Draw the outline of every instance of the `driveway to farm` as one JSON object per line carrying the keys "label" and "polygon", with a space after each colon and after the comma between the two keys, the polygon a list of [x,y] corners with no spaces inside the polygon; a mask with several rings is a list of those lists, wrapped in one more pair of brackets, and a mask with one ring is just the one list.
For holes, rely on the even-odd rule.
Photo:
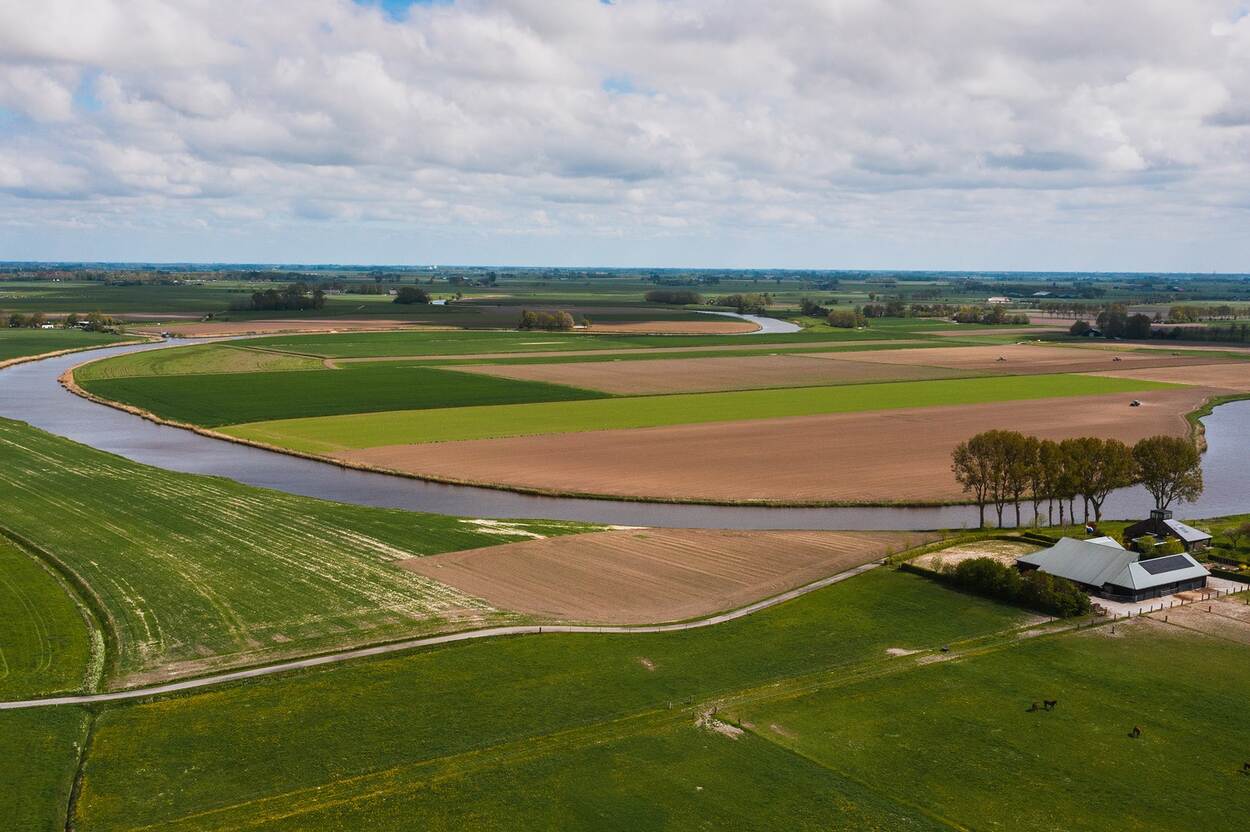
{"label": "driveway to farm", "polygon": [[54,706],[133,700],[338,663],[351,660],[458,642],[507,636],[579,633],[602,634],[622,634],[665,633],[704,628],[736,620],[845,580],[880,566],[882,562],[876,561],[850,569],[735,610],[692,621],[669,624],[640,626],[525,625],[496,627],[449,634],[344,651],[320,656],[160,685],[107,693],[54,697],[4,702],[0,702],[0,711]]}

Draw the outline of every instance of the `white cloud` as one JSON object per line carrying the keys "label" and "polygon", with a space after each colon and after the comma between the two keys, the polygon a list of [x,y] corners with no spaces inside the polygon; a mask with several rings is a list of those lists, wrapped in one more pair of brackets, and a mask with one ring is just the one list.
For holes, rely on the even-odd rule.
{"label": "white cloud", "polygon": [[[308,229],[343,260],[376,258],[358,242],[372,233],[429,235],[438,260],[473,260],[484,249],[465,235],[542,238],[554,261],[632,260],[640,250],[668,256],[685,244],[687,262],[724,262],[726,238],[750,237],[742,250],[844,266],[848,250],[891,266],[901,238],[950,241],[923,250],[964,256],[984,240],[1097,234],[1109,252],[1151,222],[1179,245],[1205,235],[1224,235],[1227,267],[1239,267],[1250,172],[1250,18],[1239,16],[1238,0],[1062,0],[1041,4],[969,0],[796,0],[768,5],[712,0],[569,0],[475,0],[414,6],[401,21],[344,0],[265,4],[235,0],[11,0],[0,8],[0,124],[0,228],[69,222],[126,237],[135,226],[254,233],[260,217],[277,259],[297,259]],[[32,246],[26,256],[73,256]]]}

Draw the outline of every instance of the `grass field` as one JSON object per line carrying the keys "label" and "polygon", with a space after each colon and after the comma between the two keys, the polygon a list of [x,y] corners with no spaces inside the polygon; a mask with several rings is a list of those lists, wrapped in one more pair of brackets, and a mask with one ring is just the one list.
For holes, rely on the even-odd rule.
{"label": "grass field", "polygon": [[282,372],[218,373],[104,378],[80,381],[84,389],[103,398],[136,406],[172,420],[210,427],[267,420],[387,411],[564,401],[602,398],[607,394],[553,384],[502,379],[433,368],[397,367],[381,364],[349,372],[325,369],[308,369]]}
{"label": "grass field", "polygon": [[[1228,804],[1246,789],[1242,773],[1250,732],[1241,725],[1250,672],[1245,646],[1158,625],[1119,628],[1114,638],[1107,628],[1076,636],[1044,640],[960,662],[929,665],[902,677],[873,679],[775,704],[745,707],[735,714],[755,724],[757,735],[859,782],[870,783],[886,798],[921,803],[934,814],[972,829],[1236,829],[1244,820]],[[1030,702],[1047,698],[1060,701],[1053,713],[1025,713]],[[1136,742],[1126,735],[1137,724],[1145,733]]]}
{"label": "grass field", "polygon": [[88,715],[85,710],[73,706],[33,711],[0,711],[0,822],[6,830],[17,832],[64,832],[71,785],[77,768],[80,748],[86,735]]}
{"label": "grass field", "polygon": [[75,350],[103,346],[128,339],[125,337],[106,333],[86,332],[74,330],[0,329],[0,362],[24,357],[65,350]]}
{"label": "grass field", "polygon": [[87,685],[92,657],[91,638],[87,623],[74,600],[56,576],[32,557],[0,537],[0,699],[14,699],[62,692],[83,690]]}
{"label": "grass field", "polygon": [[603,399],[590,401],[459,408],[452,419],[443,411],[404,411],[263,422],[223,428],[223,433],[314,453],[390,445],[730,421],[770,419],[795,416],[1093,395],[1163,389],[1174,385],[1077,375],[1056,374],[1021,377],[953,379],[804,388]]}
{"label": "grass field", "polygon": [[[880,572],[867,575],[750,618],[705,630],[659,636],[542,636],[444,648],[107,711],[99,721],[79,809],[79,830],[157,825],[164,829],[233,829],[255,825],[305,829],[358,828],[373,823],[392,828],[457,828],[458,817],[493,828],[557,828],[560,807],[539,799],[544,781],[569,788],[574,795],[600,789],[591,817],[571,817],[574,827],[595,828],[596,814],[617,808],[649,828],[700,811],[698,785],[728,800],[758,828],[793,828],[793,820],[771,812],[769,800],[729,797],[717,783],[743,783],[777,764],[777,786],[834,789],[806,796],[832,804],[813,810],[816,818],[837,818],[839,778],[760,746],[742,745],[712,732],[688,730],[695,717],[684,704],[822,671],[849,672],[860,663],[887,660],[886,648],[931,646],[1008,627],[1022,621],[1019,611],[951,592],[909,574]],[[848,812],[888,813],[889,801],[857,798],[848,794]],[[489,786],[509,785],[533,795],[515,804]],[[667,782],[647,816],[645,785]],[[447,804],[445,796],[477,794],[467,806]],[[635,769],[649,758],[662,766],[654,772]]]}
{"label": "grass field", "polygon": [[[327,649],[341,644],[383,640],[502,617],[484,603],[392,565],[396,559],[525,539],[525,534],[480,527],[452,517],[349,506],[247,487],[225,479],[179,474],[139,465],[6,420],[0,420],[0,524],[50,553],[93,589],[105,611],[118,648],[109,665],[111,683]],[[534,523],[519,527],[548,535],[584,529],[574,524]]]}
{"label": "grass field", "polygon": [[79,382],[119,378],[198,374],[266,372],[323,369],[322,361],[312,358],[251,350],[226,344],[202,344],[173,349],[162,349],[128,354],[86,364],[74,372]]}
{"label": "grass field", "polygon": [[[1250,673],[1244,645],[1150,622],[1030,638],[1019,637],[1023,614],[900,572],[877,571],[737,622],[682,634],[631,637],[545,636],[448,647],[109,710],[99,719],[76,818],[81,831],[144,827],[166,830],[409,828],[608,828],[856,829],[1240,829],[1241,764],[1250,733],[1240,718]],[[1025,713],[1030,701],[1057,698],[1054,712]],[[1141,740],[1126,737],[1133,725],[1143,726]]]}

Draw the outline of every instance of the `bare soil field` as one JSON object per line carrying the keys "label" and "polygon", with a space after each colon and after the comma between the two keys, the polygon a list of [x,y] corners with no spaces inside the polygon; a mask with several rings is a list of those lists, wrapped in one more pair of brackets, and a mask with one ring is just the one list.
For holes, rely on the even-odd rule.
{"label": "bare soil field", "polygon": [[1250,362],[1234,360],[1224,363],[1123,370],[1108,372],[1098,372],[1099,375],[1174,383],[1193,384],[1234,392],[1250,392]]}
{"label": "bare soil field", "polygon": [[1053,440],[1091,434],[1132,442],[1154,434],[1186,435],[1189,426],[1183,415],[1197,408],[1216,391],[1190,386],[1138,394],[1144,406],[1133,408],[1125,394],[882,411],[497,439],[377,447],[333,455],[344,460],[445,479],[556,492],[721,502],[766,501],[793,503],[909,503],[959,500],[963,496],[950,471],[950,454],[955,445],[983,429],[1010,428]]}
{"label": "bare soil field", "polygon": [[1153,617],[1161,621],[1166,614],[1168,623],[1206,634],[1250,645],[1250,606],[1246,606],[1244,594],[1213,600],[1205,600],[1155,613]]}
{"label": "bare soil field", "polygon": [[400,561],[405,568],[501,607],[551,620],[622,624],[656,623],[687,619],[735,608],[938,538],[928,533],[818,532],[643,529],[619,530],[530,541]]}
{"label": "bare soil field", "polygon": [[[1123,369],[1182,366],[1212,362],[1198,357],[1170,356],[1090,350],[1076,350],[1071,348],[1027,345],[1005,345],[999,346],[947,347],[873,351],[854,356],[853,360],[876,363],[910,365],[923,365],[967,370],[994,371],[1006,374],[1020,374],[1082,372]],[[825,360],[843,360],[851,356],[835,353],[811,354]]]}
{"label": "bare soil field", "polygon": [[1006,565],[1013,566],[1019,557],[1038,550],[1039,546],[1021,541],[994,540],[990,539],[958,545],[920,556],[911,561],[917,565],[937,571],[943,567],[953,567],[966,560],[978,558],[990,558]]}
{"label": "bare soil field", "polygon": [[687,321],[675,320],[665,321],[661,320],[653,321],[625,322],[593,323],[582,331],[592,334],[686,334],[695,335],[752,333],[761,327],[748,321],[721,319],[723,320],[701,320]]}
{"label": "bare soil field", "polygon": [[956,377],[973,372],[912,365],[886,365],[851,360],[829,361],[802,355],[781,354],[765,356],[664,359],[645,361],[599,362],[553,364],[460,366],[457,370],[514,379],[546,382],[625,395],[654,394],[793,387],[876,381],[900,381]]}
{"label": "bare soil field", "polygon": [[444,328],[425,325],[415,324],[411,321],[392,319],[281,319],[228,322],[203,322],[132,326],[132,331],[156,334],[167,331],[183,337],[200,337],[242,335],[257,335],[291,333],[323,333],[407,329],[433,330]]}

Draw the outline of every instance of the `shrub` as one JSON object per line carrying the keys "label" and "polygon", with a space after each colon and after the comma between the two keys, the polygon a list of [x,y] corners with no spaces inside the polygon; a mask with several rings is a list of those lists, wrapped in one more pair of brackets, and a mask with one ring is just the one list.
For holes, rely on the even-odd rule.
{"label": "shrub", "polygon": [[425,304],[430,302],[430,297],[428,293],[419,287],[411,286],[404,286],[399,288],[393,302],[397,304]]}
{"label": "shrub", "polygon": [[980,595],[1031,608],[1041,612],[1061,617],[1069,617],[1088,613],[1091,609],[1089,598],[1077,585],[1068,580],[1037,571],[1022,575],[1013,567],[987,557],[966,560],[941,572],[942,578],[949,584]]}
{"label": "shrub", "polygon": [[828,313],[827,320],[830,326],[838,328],[854,328],[864,326],[866,321],[862,313],[857,309],[846,309],[844,310],[834,310]]}

